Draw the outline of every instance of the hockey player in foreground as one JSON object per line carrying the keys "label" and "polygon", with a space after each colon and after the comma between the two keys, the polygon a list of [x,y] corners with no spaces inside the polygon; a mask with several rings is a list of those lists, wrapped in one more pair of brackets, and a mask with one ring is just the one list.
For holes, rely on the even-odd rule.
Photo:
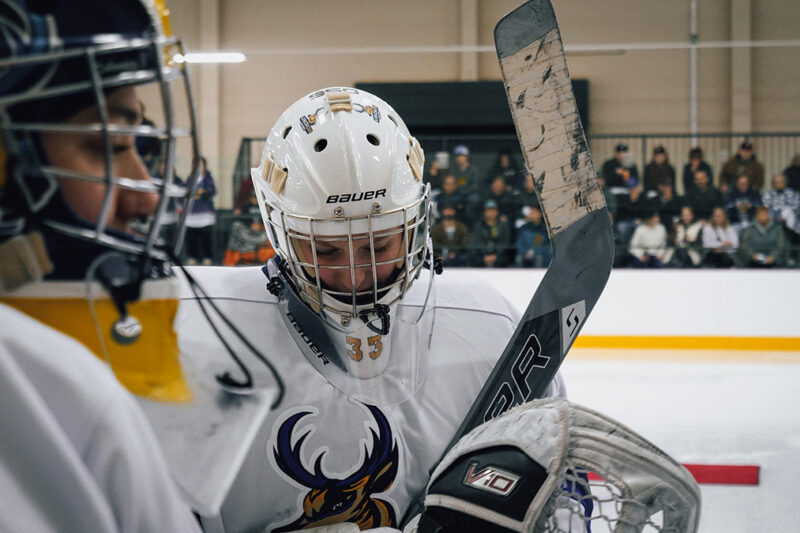
{"label": "hockey player in foreground", "polygon": [[[205,520],[206,531],[291,531],[316,528],[339,532],[395,527],[416,494],[427,486],[426,511],[406,528],[415,531],[534,531],[591,531],[590,520],[598,517],[612,525],[640,527],[666,506],[688,524],[697,518],[692,499],[662,480],[664,470],[689,487],[688,473],[640,437],[598,415],[562,403],[525,405],[476,429],[463,438],[428,477],[514,329],[518,313],[492,289],[482,285],[465,286],[456,275],[436,276],[428,238],[428,188],[421,180],[422,152],[396,112],[378,97],[352,88],[330,88],[311,93],[290,106],[272,128],[253,178],[264,221],[278,257],[262,269],[193,269],[220,308],[233,312],[244,331],[261,328],[255,342],[268,342],[274,362],[288,383],[285,402],[269,414],[222,509],[221,520]],[[588,471],[628,485],[603,484],[605,500],[589,494]],[[178,327],[187,331],[199,318],[187,306]],[[614,449],[603,450],[603,436],[616,432],[621,435]],[[564,386],[558,374],[546,395],[564,396]],[[638,460],[630,482],[623,466]],[[195,329],[191,334],[203,343],[204,332]],[[596,450],[582,455],[582,445]]]}
{"label": "hockey player in foreground", "polygon": [[[2,134],[0,145],[0,459],[0,531],[79,531],[86,532],[199,531],[190,507],[182,500],[150,424],[127,388],[154,404],[192,405],[198,396],[184,375],[171,322],[179,301],[163,247],[158,244],[159,219],[169,194],[185,206],[191,191],[171,188],[169,175],[161,182],[152,180],[135,148],[135,135],[161,138],[170,169],[178,135],[196,147],[193,125],[186,130],[141,127],[141,93],[157,82],[159,101],[168,101],[175,81],[179,92],[185,88],[183,66],[170,61],[181,45],[170,35],[169,14],[161,0],[99,0],[71,1],[1,0],[0,5],[0,115]],[[148,234],[138,234],[131,228],[139,217],[154,217]],[[165,105],[164,125],[173,126],[172,107]]]}
{"label": "hockey player in foreground", "polygon": [[[429,236],[429,188],[422,180],[423,152],[399,116],[384,100],[353,88],[331,88],[308,94],[289,107],[274,124],[252,177],[265,225],[278,257],[261,269],[191,269],[220,309],[231,314],[242,331],[257,332],[250,342],[264,347],[287,384],[284,403],[268,415],[221,511],[225,532],[261,530],[288,531],[349,521],[364,529],[397,525],[412,497],[423,489],[431,472],[514,329],[519,312],[485,283],[466,285],[455,275],[436,276]],[[192,326],[201,322],[199,312],[188,304],[179,318],[178,331],[202,344],[210,333]],[[551,396],[565,394],[559,377],[548,391]],[[259,367],[251,366],[258,384]]]}

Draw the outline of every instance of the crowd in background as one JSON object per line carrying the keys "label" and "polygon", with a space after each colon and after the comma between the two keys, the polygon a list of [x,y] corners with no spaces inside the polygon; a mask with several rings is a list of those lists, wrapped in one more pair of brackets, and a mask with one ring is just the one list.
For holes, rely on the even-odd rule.
{"label": "crowd in background", "polygon": [[[794,253],[800,240],[800,155],[796,156],[784,172],[773,177],[767,188],[763,167],[756,157],[751,143],[743,142],[737,151],[716,174],[704,159],[701,147],[692,148],[679,175],[663,146],[656,147],[649,162],[640,173],[625,144],[617,144],[614,156],[603,163],[598,176],[614,224],[617,252],[614,266],[646,268],[671,267],[746,267],[763,268],[796,266],[798,258]],[[470,160],[469,147],[457,145],[446,169],[438,158],[433,159],[425,172],[432,189],[433,245],[448,266],[497,267],[547,267],[551,258],[549,239],[530,174],[515,165],[511,152],[500,152],[492,169],[478,169]],[[676,179],[682,179],[684,195],[676,193]]]}
{"label": "crowd in background", "polygon": [[[800,154],[768,183],[750,142],[743,142],[737,151],[716,174],[704,159],[701,147],[691,148],[684,164],[676,169],[662,145],[654,148],[651,159],[640,172],[626,144],[617,144],[614,155],[600,166],[598,177],[613,221],[616,247],[615,267],[657,268],[730,267],[735,266],[761,268],[797,266],[800,232]],[[548,267],[552,256],[548,232],[534,189],[533,179],[510,150],[498,153],[491,168],[480,169],[471,161],[469,147],[460,143],[445,157],[432,157],[425,170],[425,179],[431,186],[432,238],[435,252],[451,267]],[[224,231],[225,255],[216,261],[227,265],[260,264],[274,254],[267,239],[250,180],[244,180],[237,192],[230,226]],[[188,263],[211,263],[214,182],[207,170],[199,188],[187,234]],[[676,193],[676,182],[681,179],[683,195]]]}

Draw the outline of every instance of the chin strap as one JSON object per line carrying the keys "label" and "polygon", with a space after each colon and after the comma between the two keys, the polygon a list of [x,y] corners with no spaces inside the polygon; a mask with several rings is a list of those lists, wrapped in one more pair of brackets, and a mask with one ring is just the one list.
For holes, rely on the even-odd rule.
{"label": "chin strap", "polygon": [[[439,275],[443,272],[445,261],[439,254],[433,251],[432,243],[429,240],[423,263],[423,267],[433,271],[435,274]],[[422,253],[421,251],[417,258],[421,257]]]}
{"label": "chin strap", "polygon": [[120,315],[119,319],[114,322],[111,329],[111,335],[115,342],[121,345],[129,345],[135,343],[139,338],[142,332],[142,326],[138,319],[128,314],[127,308],[128,304],[138,301],[141,296],[141,287],[145,277],[146,265],[136,265],[127,258],[119,254],[108,254],[97,265],[94,276],[102,285],[110,296]]}
{"label": "chin strap", "polygon": [[[377,334],[386,335],[390,329],[390,310],[388,306],[384,304],[376,304],[373,308],[360,311],[358,315],[361,320],[365,323],[370,330]],[[288,278],[285,271],[285,261],[278,259],[274,261],[277,267],[279,273],[271,275],[267,265],[262,267],[262,271],[268,279],[267,290],[276,297],[280,298],[286,287]],[[380,320],[380,328],[374,325],[375,319],[373,315]]]}
{"label": "chin strap", "polygon": [[[390,317],[389,306],[382,304],[377,304],[371,309],[363,310],[359,312],[359,317],[367,326],[371,330],[377,334],[386,335],[389,333],[390,325]],[[381,326],[379,328],[374,325],[374,320],[369,317],[374,314],[380,320]]]}

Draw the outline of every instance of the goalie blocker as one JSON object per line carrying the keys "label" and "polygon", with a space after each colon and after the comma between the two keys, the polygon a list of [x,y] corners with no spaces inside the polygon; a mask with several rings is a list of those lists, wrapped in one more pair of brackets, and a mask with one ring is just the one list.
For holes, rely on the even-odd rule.
{"label": "goalie blocker", "polygon": [[425,497],[425,510],[416,526],[419,533],[467,531],[503,532],[608,531],[627,533],[640,532],[647,525],[649,531],[695,532],[699,523],[700,491],[691,474],[681,465],[636,433],[603,415],[560,399],[545,399],[522,405],[470,432],[453,447],[434,472]]}

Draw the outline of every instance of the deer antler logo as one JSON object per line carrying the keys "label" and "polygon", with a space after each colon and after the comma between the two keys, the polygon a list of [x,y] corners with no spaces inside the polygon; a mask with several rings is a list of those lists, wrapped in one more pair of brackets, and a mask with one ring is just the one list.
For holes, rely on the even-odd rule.
{"label": "deer antler logo", "polygon": [[295,445],[291,446],[293,432],[298,422],[311,412],[305,411],[296,413],[283,422],[279,430],[276,444],[273,450],[276,463],[285,474],[302,486],[310,489],[303,501],[303,514],[291,523],[274,530],[280,532],[344,522],[353,522],[363,529],[385,526],[396,526],[396,515],[393,506],[386,501],[370,496],[374,493],[384,492],[390,488],[398,472],[398,451],[387,418],[377,407],[366,405],[377,424],[378,432],[370,428],[372,446],[365,444],[364,460],[353,473],[342,479],[326,477],[321,469],[324,452],[318,455],[312,473],[303,464],[301,458],[302,446],[312,429],[299,437]]}

